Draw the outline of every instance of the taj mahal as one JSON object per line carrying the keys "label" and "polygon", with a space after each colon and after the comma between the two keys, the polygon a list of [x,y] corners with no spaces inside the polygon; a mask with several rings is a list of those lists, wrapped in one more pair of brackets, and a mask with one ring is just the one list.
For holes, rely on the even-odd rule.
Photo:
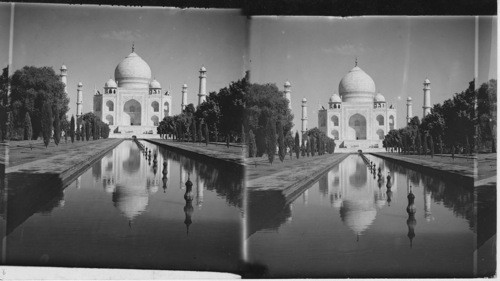
{"label": "taj mahal", "polygon": [[[156,129],[163,117],[172,116],[172,97],[170,91],[163,91],[161,85],[152,74],[150,66],[137,54],[132,45],[132,52],[117,65],[114,72],[114,79],[110,78],[104,85],[103,93],[94,88],[93,105],[93,113],[110,127],[110,137],[119,138],[126,138],[134,135],[138,136],[147,134],[149,139],[159,137]],[[198,105],[206,101],[206,68],[202,66],[200,70],[200,81],[198,99]],[[77,91],[76,116],[79,123],[83,113],[83,84],[79,81]],[[187,106],[187,87],[185,83],[182,87],[182,99],[181,110]],[[60,77],[66,89],[67,73],[67,67],[62,65]]]}
{"label": "taj mahal", "polygon": [[[389,105],[383,95],[379,92],[377,92],[374,80],[358,66],[357,59],[355,65],[340,81],[338,88],[338,93],[334,93],[329,99],[327,107],[323,106],[318,110],[318,129],[323,132],[329,137],[336,140],[338,148],[357,149],[382,149],[384,137],[390,130],[397,129],[397,111],[393,104]],[[430,113],[430,81],[425,78],[424,85],[423,117]],[[301,106],[302,110],[301,125],[302,136],[308,129],[307,104],[307,99],[303,97]],[[284,85],[284,96],[289,102],[289,107],[291,110],[291,83],[287,81]],[[412,99],[408,96],[407,103],[407,123],[413,117],[412,108]]]}

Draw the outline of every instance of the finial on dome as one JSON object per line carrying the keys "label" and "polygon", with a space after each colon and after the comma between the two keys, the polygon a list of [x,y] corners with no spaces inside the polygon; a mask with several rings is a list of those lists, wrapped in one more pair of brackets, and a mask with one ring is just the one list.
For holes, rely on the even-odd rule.
{"label": "finial on dome", "polygon": [[136,51],[135,50],[135,45],[134,47],[135,43],[136,42],[133,42],[132,47],[132,52]]}
{"label": "finial on dome", "polygon": [[357,66],[358,60],[356,56],[355,59],[355,68]]}

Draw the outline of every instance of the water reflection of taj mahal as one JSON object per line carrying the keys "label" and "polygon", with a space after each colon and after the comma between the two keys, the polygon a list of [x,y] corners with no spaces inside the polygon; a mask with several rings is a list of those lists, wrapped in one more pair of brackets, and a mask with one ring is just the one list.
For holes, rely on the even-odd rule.
{"label": "water reflection of taj mahal", "polygon": [[[171,168],[174,161],[158,151],[157,151],[157,163],[156,167],[149,158],[143,155],[138,146],[131,142],[126,145],[123,143],[103,157],[100,165],[96,166],[100,171],[93,171],[94,177],[99,177],[102,181],[102,186],[105,191],[112,194],[112,200],[113,204],[120,212],[124,216],[131,222],[136,217],[147,210],[150,198],[150,196],[158,192],[161,187],[165,193],[168,188],[184,189],[188,177],[188,173],[181,163],[179,163],[179,172],[181,181],[178,186],[171,181],[172,175]],[[192,170],[190,174],[190,178],[195,184],[195,202],[199,209],[202,209],[203,199],[204,181]],[[76,184],[78,189],[81,179],[78,179]]]}
{"label": "water reflection of taj mahal", "polygon": [[[389,170],[382,159],[376,158],[369,158],[375,163],[377,168],[381,167],[383,181],[379,180],[375,173],[371,173],[363,161],[361,157],[353,156],[356,157],[355,161],[344,161],[337,165],[319,180],[319,190],[323,198],[327,198],[333,208],[339,211],[342,222],[357,236],[364,234],[374,222],[377,216],[377,212],[383,208],[390,207],[392,201],[397,197],[398,185],[401,190],[400,173]],[[424,192],[423,196],[424,206],[423,211],[426,221],[432,220],[431,205],[431,192],[424,186]],[[408,173],[405,184],[406,190],[404,190],[405,194],[410,193],[410,185],[413,193],[417,187],[423,186],[419,179],[411,181]],[[387,183],[386,176],[391,174],[391,184],[390,188],[385,187]],[[412,233],[415,226],[413,220],[409,224]],[[307,190],[303,196],[307,199]]]}

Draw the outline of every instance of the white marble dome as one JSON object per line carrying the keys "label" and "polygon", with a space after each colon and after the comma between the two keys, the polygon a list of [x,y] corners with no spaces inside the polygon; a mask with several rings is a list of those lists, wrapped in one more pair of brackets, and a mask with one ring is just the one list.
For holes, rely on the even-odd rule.
{"label": "white marble dome", "polygon": [[381,93],[377,93],[375,96],[374,101],[377,102],[385,102],[385,98]]}
{"label": "white marble dome", "polygon": [[376,89],[373,79],[360,68],[356,66],[347,73],[342,79],[339,84],[339,93],[341,96],[343,102],[373,102],[373,100]]}
{"label": "white marble dome", "polygon": [[329,102],[332,103],[341,103],[342,101],[339,95],[338,94],[334,94],[330,97]]}
{"label": "white marble dome", "polygon": [[148,88],[151,77],[151,70],[148,64],[139,56],[134,52],[132,52],[123,60],[118,64],[115,70],[115,79],[118,83],[118,87],[129,88]]}
{"label": "white marble dome", "polygon": [[111,78],[105,83],[105,87],[108,88],[116,88],[117,86],[116,82],[112,79]]}
{"label": "white marble dome", "polygon": [[150,83],[150,88],[152,88],[156,89],[157,88],[161,88],[161,84],[155,79]]}

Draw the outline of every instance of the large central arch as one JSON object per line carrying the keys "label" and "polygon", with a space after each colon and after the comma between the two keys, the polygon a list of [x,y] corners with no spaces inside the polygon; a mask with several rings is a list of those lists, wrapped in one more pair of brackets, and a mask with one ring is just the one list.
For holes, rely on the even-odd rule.
{"label": "large central arch", "polygon": [[140,126],[141,124],[141,105],[137,100],[133,99],[131,99],[124,104],[124,106],[123,110],[125,114],[123,114],[123,125]]}
{"label": "large central arch", "polygon": [[356,113],[349,118],[349,122],[348,123],[351,130],[350,137],[351,139],[360,140],[366,140],[367,138],[367,125],[366,118],[362,115],[358,113]]}

